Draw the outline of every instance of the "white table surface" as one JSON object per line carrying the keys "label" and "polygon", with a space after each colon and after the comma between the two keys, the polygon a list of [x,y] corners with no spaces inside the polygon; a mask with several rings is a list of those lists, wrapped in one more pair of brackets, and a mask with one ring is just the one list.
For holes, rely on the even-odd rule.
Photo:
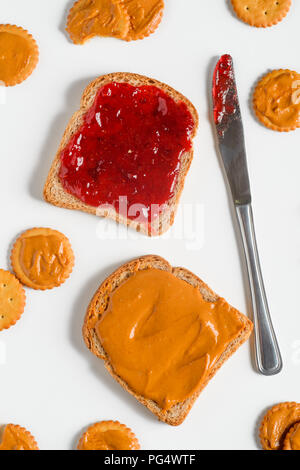
{"label": "white table surface", "polygon": [[[251,91],[258,78],[270,69],[288,68],[300,71],[299,40],[300,2],[295,0],[287,18],[277,26],[265,30],[252,28],[236,19],[226,0],[166,0],[165,16],[159,30],[147,40],[128,43],[112,39],[97,38],[82,46],[73,46],[64,32],[66,13],[72,2],[61,0],[2,0],[0,10],[1,23],[17,24],[31,31],[40,46],[40,63],[32,76],[23,84],[6,90],[6,103],[0,105],[1,153],[0,187],[1,195],[0,266],[7,270],[10,245],[18,233],[33,226],[47,226],[60,230],[70,238],[76,255],[76,266],[70,279],[60,288],[45,292],[26,290],[27,302],[25,313],[16,326],[0,333],[0,423],[12,422],[28,427],[38,440],[41,449],[74,449],[82,429],[92,422],[104,419],[117,419],[131,427],[138,435],[143,449],[257,449],[257,421],[266,408],[280,401],[299,400],[300,344],[300,321],[298,296],[300,273],[300,208],[299,185],[300,163],[300,130],[287,134],[274,133],[260,125],[254,118],[250,104]],[[200,276],[217,292],[242,311],[250,313],[247,289],[223,178],[215,151],[208,101],[211,69],[216,56],[227,52],[234,57],[246,137],[258,242],[269,301],[284,360],[284,370],[280,375],[270,378],[261,376],[255,371],[251,358],[250,343],[243,346],[218,373],[201,395],[184,424],[175,429],[159,422],[107,374],[102,363],[86,349],[81,336],[81,326],[88,302],[101,281],[114,269],[131,258],[150,253],[161,255],[173,264],[186,267]],[[199,110],[200,126],[195,145],[195,156],[180,202],[199,208],[199,243],[190,243],[178,235],[184,225],[180,215],[167,238],[151,240],[131,232],[129,239],[111,239],[115,225],[89,215],[60,209],[45,203],[42,198],[43,184],[68,119],[77,108],[83,88],[96,76],[115,71],[135,72],[155,77],[171,85],[189,97]]]}

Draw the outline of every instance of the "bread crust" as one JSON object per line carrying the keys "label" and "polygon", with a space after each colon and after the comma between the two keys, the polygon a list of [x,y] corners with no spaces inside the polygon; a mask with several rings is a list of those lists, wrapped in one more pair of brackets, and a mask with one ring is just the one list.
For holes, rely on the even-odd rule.
{"label": "bread crust", "polygon": [[237,339],[229,345],[225,352],[220,357],[213,369],[199,389],[190,397],[183,402],[177,404],[167,411],[162,410],[155,402],[142,396],[138,395],[128,386],[124,380],[115,373],[112,365],[95,332],[95,326],[102,314],[106,310],[108,303],[110,294],[125,280],[139,270],[152,268],[161,269],[169,272],[183,280],[198,288],[205,300],[213,302],[218,300],[219,296],[212,291],[201,279],[191,272],[184,268],[177,267],[173,268],[165,259],[155,255],[148,255],[133,260],[123,265],[108,277],[100,286],[93,298],[87,310],[83,326],[83,338],[89,350],[95,355],[103,360],[106,368],[115,380],[128,392],[153,413],[162,421],[170,425],[176,426],[181,424],[188,414],[199,395],[218,370],[225,362],[249,337],[253,328],[252,322],[244,315],[235,309],[244,325],[244,328]]}
{"label": "bread crust", "polygon": [[92,106],[97,93],[100,88],[111,82],[128,83],[134,86],[152,85],[161,89],[176,101],[184,102],[187,106],[194,120],[195,125],[191,140],[195,137],[198,126],[198,115],[196,109],[188,99],[168,85],[151,78],[136,74],[128,73],[111,73],[97,78],[86,87],[82,96],[79,110],[74,113],[69,122],[65,131],[47,178],[44,188],[43,196],[46,201],[56,206],[73,210],[77,210],[111,219],[117,222],[125,225],[149,236],[153,236],[160,235],[167,231],[173,223],[182,191],[184,186],[185,179],[191,164],[193,156],[193,147],[189,152],[185,152],[181,158],[181,166],[173,197],[167,202],[167,207],[153,224],[150,228],[145,224],[129,219],[119,214],[115,210],[106,208],[100,209],[84,203],[74,196],[65,191],[59,179],[60,159],[61,153],[71,138],[79,129],[83,122],[84,115]]}

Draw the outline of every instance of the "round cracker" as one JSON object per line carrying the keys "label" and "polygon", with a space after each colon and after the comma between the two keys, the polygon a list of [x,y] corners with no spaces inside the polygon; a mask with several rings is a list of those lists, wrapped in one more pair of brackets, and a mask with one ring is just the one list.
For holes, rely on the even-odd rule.
{"label": "round cracker", "polygon": [[18,279],[11,273],[0,268],[0,331],[9,328],[15,324],[20,318],[24,310],[26,299],[25,292],[23,287],[20,283]]}
{"label": "round cracker", "polygon": [[[293,425],[300,420],[300,404],[295,402],[284,402],[276,405],[269,409],[262,421],[260,429],[260,438],[262,446],[264,450],[281,450],[287,433]],[[276,436],[274,433],[274,418],[275,420]]]}
{"label": "round cracker", "polygon": [[263,28],[273,26],[282,21],[289,11],[291,6],[291,0],[260,0],[259,2],[256,0],[231,0],[233,8],[237,16],[243,21],[251,26],[259,27]]}
{"label": "round cracker", "polygon": [[22,427],[18,425],[11,424],[7,424],[4,428],[2,433],[2,437],[0,443],[0,450],[39,450],[37,443],[35,439],[29,431]]}
{"label": "round cracker", "polygon": [[90,426],[82,436],[79,441],[78,446],[78,450],[103,450],[94,447],[90,442],[95,436],[100,435],[108,431],[117,431],[123,434],[129,439],[130,443],[130,449],[118,449],[114,448],[105,450],[139,450],[140,448],[139,442],[132,430],[124,425],[117,421],[102,421],[94,424]]}
{"label": "round cracker", "polygon": [[[39,50],[36,41],[28,31],[15,25],[7,24],[0,24],[0,81],[7,86],[13,86],[22,82],[30,76],[36,67],[39,59]],[[26,56],[22,57],[20,53],[20,47],[21,43],[26,48]],[[8,74],[8,66],[9,60],[12,65],[12,68]],[[9,41],[10,48],[7,47],[7,41]]]}
{"label": "round cracker", "polygon": [[[256,116],[263,125],[272,130],[280,132],[289,132],[295,130],[300,127],[300,74],[294,71],[289,70],[279,69],[266,74],[258,83],[253,94],[253,105]],[[286,110],[287,117],[285,125],[280,125],[268,115],[270,110],[271,110],[274,114],[279,107],[279,102],[286,106],[285,110]],[[276,86],[275,80],[285,74],[289,79],[290,83],[284,92],[280,91],[278,86]],[[280,112],[281,118],[283,114],[283,110],[281,107]],[[288,116],[289,111],[290,111],[290,115]]]}
{"label": "round cracker", "polygon": [[[42,290],[51,289],[59,286],[65,282],[72,272],[74,265],[74,254],[70,243],[67,237],[59,231],[48,228],[34,228],[28,230],[20,235],[17,239],[13,247],[11,255],[11,263],[14,271],[21,283],[36,290]],[[38,251],[34,248],[31,256],[32,262],[28,262],[28,258],[24,264],[24,254],[26,246],[26,241],[31,241],[34,245],[34,237],[44,237],[45,245],[44,251],[38,245]],[[56,241],[60,248],[55,252],[50,250],[47,239]],[[23,268],[27,261],[26,270]]]}

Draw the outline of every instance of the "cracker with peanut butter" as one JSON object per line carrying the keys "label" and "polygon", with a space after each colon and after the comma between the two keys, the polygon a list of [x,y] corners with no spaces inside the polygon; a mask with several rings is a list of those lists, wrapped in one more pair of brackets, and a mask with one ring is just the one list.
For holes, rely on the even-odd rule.
{"label": "cracker with peanut butter", "polygon": [[122,0],[126,8],[130,18],[130,26],[129,31],[126,37],[127,41],[142,39],[150,35],[155,32],[161,22],[163,16],[164,8],[164,0]]}
{"label": "cracker with peanut butter", "polygon": [[37,65],[39,57],[39,52],[37,44],[32,35],[22,28],[14,25],[6,24],[0,24],[0,81],[4,83],[7,86],[13,86],[22,82],[30,76]]}
{"label": "cracker with peanut butter", "polygon": [[255,89],[253,97],[253,105],[255,113],[261,123],[270,129],[281,132],[288,132],[296,129],[300,127],[300,74],[290,70],[279,69],[271,72],[266,75],[260,80]]}
{"label": "cracker with peanut butter", "polygon": [[18,425],[11,424],[7,424],[2,431],[2,436],[0,440],[0,450],[11,451],[22,451],[39,450],[37,443],[35,439],[31,434],[31,433],[24,428]]}
{"label": "cracker with peanut butter", "polygon": [[11,273],[0,268],[0,331],[9,328],[15,324],[20,318],[23,313],[26,301],[25,292],[22,286],[17,278]]}
{"label": "cracker with peanut butter", "polygon": [[113,37],[121,39],[125,39],[128,33],[130,26],[130,20],[126,9],[123,4],[123,0],[77,0],[71,9],[68,16],[66,29],[72,41],[76,44],[83,44],[94,36]]}
{"label": "cracker with peanut butter", "polygon": [[74,263],[74,256],[71,245],[67,237],[58,231],[48,228],[33,228],[20,235],[14,244],[11,255],[11,261],[14,272],[20,281],[27,286],[37,290],[45,290],[60,286],[70,275],[73,269]]}
{"label": "cracker with peanut butter", "polygon": [[292,451],[300,450],[300,421],[294,425],[289,431],[286,436],[283,446],[283,450]]}
{"label": "cracker with peanut butter", "polygon": [[160,24],[164,9],[164,0],[77,0],[71,9],[68,16],[66,29],[72,41],[76,44],[83,44],[94,36],[113,37],[129,41],[145,38],[154,32]]}
{"label": "cracker with peanut butter", "polygon": [[295,402],[284,402],[276,405],[269,409],[262,421],[260,429],[260,438],[262,446],[264,450],[282,450],[284,445],[285,439],[293,426],[300,421],[300,404]]}
{"label": "cracker with peanut butter", "polygon": [[78,444],[78,450],[130,450],[139,450],[140,446],[138,440],[133,432],[127,427],[117,421],[102,421],[91,425],[81,437]]}
{"label": "cracker with peanut butter", "polygon": [[278,24],[288,13],[291,6],[291,0],[231,0],[232,5],[235,12],[240,19],[251,26],[260,27],[269,27]]}

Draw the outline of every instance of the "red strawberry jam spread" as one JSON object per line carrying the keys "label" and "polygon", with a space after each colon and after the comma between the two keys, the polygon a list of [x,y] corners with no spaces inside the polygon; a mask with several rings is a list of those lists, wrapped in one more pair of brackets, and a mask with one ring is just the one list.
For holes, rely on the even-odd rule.
{"label": "red strawberry jam spread", "polygon": [[226,53],[220,59],[217,65],[214,73],[213,82],[214,115],[215,124],[220,126],[219,130],[222,134],[222,125],[225,129],[228,118],[236,113],[237,99],[237,93],[234,79],[233,64],[232,57]]}
{"label": "red strawberry jam spread", "polygon": [[128,218],[141,220],[150,223],[153,218],[158,216],[161,210],[151,210],[152,205],[162,205],[172,198],[178,177],[182,154],[190,149],[195,124],[192,116],[184,102],[176,102],[162,90],[154,86],[145,86],[137,87],[124,83],[113,82],[100,88],[92,106],[85,115],[81,128],[71,139],[61,154],[61,164],[59,176],[64,189],[85,203],[97,207],[108,204],[123,214],[124,200]]}

